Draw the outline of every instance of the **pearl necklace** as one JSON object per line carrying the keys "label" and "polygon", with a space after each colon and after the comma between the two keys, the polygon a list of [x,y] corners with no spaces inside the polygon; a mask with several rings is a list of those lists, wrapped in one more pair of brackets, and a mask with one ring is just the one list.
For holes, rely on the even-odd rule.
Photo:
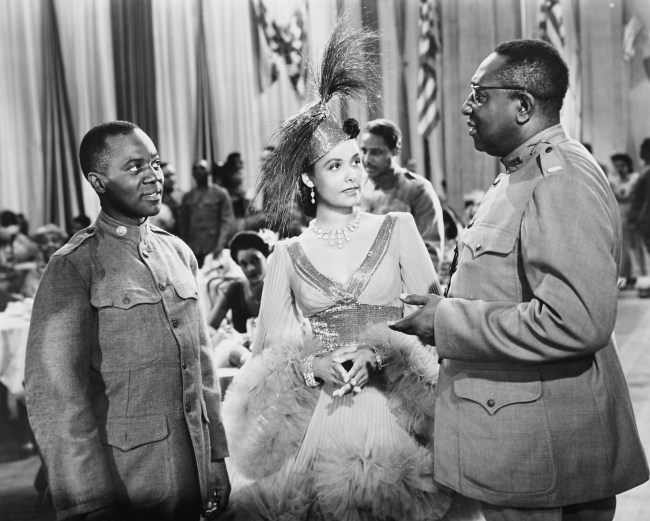
{"label": "pearl necklace", "polygon": [[340,250],[343,246],[344,242],[349,242],[351,239],[350,234],[358,229],[361,217],[361,212],[355,209],[353,222],[344,227],[335,229],[334,230],[321,228],[317,224],[317,220],[314,219],[310,222],[309,227],[313,232],[317,234],[318,238],[328,241],[330,246],[336,245]]}

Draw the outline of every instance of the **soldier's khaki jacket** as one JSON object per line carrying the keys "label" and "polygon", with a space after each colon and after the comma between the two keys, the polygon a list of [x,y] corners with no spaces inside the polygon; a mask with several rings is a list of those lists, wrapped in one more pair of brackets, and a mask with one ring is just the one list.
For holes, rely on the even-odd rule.
{"label": "soldier's khaki jacket", "polygon": [[[220,415],[220,390],[209,356],[209,340],[206,323],[198,301],[195,257],[181,240],[146,222],[139,226],[126,226],[101,212],[96,224],[82,231],[52,257],[44,273],[34,303],[26,359],[26,395],[29,418],[48,473],[54,504],[59,519],[81,514],[115,504],[134,509],[153,508],[164,501],[188,501],[188,495],[207,499],[213,479],[210,462],[227,456],[227,447]],[[185,490],[198,481],[199,490]]]}
{"label": "soldier's khaki jacket", "polygon": [[631,402],[613,337],[617,305],[617,281],[621,255],[621,226],[618,206],[601,168],[581,144],[568,138],[559,124],[542,132],[501,160],[508,170],[496,179],[459,242],[457,268],[451,279],[448,297],[437,306],[434,319],[436,345],[441,359],[435,425],[435,479],[461,493],[493,504],[517,507],[550,507],[583,502],[620,493],[648,480],[648,468],[634,419]]}

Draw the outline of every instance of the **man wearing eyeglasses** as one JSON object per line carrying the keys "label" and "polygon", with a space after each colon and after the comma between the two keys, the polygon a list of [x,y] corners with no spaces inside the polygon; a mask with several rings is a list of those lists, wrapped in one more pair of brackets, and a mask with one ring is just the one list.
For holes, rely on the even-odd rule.
{"label": "man wearing eyeglasses", "polygon": [[627,386],[616,351],[613,331],[616,317],[618,272],[621,258],[621,224],[617,204],[601,168],[582,145],[566,135],[558,116],[568,85],[568,68],[553,46],[541,41],[520,40],[503,43],[481,63],[472,79],[470,95],[461,107],[476,149],[500,158],[505,170],[495,180],[459,241],[447,297],[407,295],[403,301],[423,306],[413,314],[390,326],[436,346],[441,361],[436,401],[435,444],[435,479],[461,494],[479,500],[486,520],[567,520],[612,521],[618,494],[648,480],[648,468],[636,427]]}
{"label": "man wearing eyeglasses", "polygon": [[40,282],[33,309],[26,358],[26,398],[30,422],[44,462],[57,519],[89,520],[198,520],[202,513],[211,520],[227,507],[230,487],[224,459],[228,454],[220,412],[220,389],[210,361],[207,325],[198,301],[197,262],[188,246],[178,238],[150,224],[148,218],[157,214],[161,207],[163,175],[157,149],[147,134],[131,122],[114,121],[91,128],[82,141],[79,154],[82,171],[99,197],[102,210],[94,225],[75,234],[50,260]]}

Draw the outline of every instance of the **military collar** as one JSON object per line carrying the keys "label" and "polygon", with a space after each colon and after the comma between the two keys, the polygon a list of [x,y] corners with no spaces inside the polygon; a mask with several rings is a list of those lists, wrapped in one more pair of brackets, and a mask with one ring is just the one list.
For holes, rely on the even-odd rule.
{"label": "military collar", "polygon": [[101,211],[95,224],[98,229],[107,234],[115,238],[136,244],[138,244],[146,239],[150,230],[149,220],[147,219],[140,225],[126,224],[116,220],[109,216],[103,211]]}
{"label": "military collar", "polygon": [[387,190],[395,187],[397,184],[401,174],[407,170],[393,164],[389,169],[381,174],[376,178],[372,179],[374,186],[379,189]]}
{"label": "military collar", "polygon": [[552,146],[567,139],[566,134],[561,124],[558,124],[543,130],[520,145],[513,151],[505,157],[501,158],[501,162],[506,168],[506,173],[509,174],[516,172],[538,155],[544,149],[544,145],[548,146]]}

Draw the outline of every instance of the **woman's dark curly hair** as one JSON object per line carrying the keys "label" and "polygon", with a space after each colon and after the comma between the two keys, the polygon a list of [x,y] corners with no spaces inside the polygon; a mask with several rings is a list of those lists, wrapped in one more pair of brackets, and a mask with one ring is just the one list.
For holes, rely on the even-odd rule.
{"label": "woman's dark curly hair", "polygon": [[236,234],[231,240],[229,244],[230,254],[233,260],[238,264],[238,260],[237,258],[239,251],[250,249],[254,249],[260,251],[267,258],[271,252],[269,245],[265,242],[259,234],[251,231],[243,231]]}

